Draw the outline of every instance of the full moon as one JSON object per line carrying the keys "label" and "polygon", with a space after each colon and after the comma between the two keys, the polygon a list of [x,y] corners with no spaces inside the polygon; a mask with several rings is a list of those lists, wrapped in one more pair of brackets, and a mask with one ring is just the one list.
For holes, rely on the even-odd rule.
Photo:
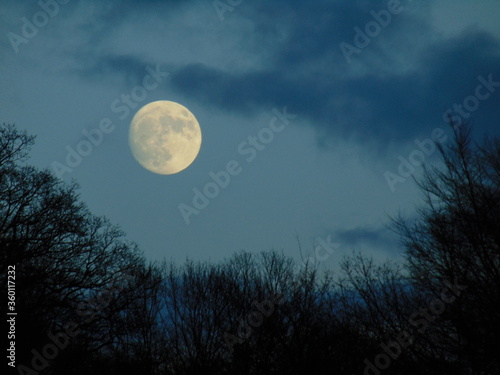
{"label": "full moon", "polygon": [[195,117],[186,107],[171,101],[155,101],[144,106],[136,113],[131,122],[129,132],[129,143],[133,156],[145,169],[158,174],[167,175],[177,173],[187,168],[195,159],[199,152],[202,138],[199,124]]}

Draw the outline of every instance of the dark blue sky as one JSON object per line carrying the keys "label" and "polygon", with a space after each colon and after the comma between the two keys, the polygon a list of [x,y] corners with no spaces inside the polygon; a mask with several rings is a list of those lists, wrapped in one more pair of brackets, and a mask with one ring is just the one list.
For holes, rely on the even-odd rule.
{"label": "dark blue sky", "polygon": [[[448,114],[473,122],[475,135],[498,134],[500,99],[500,2],[492,0],[378,1],[105,1],[45,1],[22,4],[15,1],[2,1],[0,56],[2,83],[0,90],[1,122],[14,123],[38,137],[30,162],[43,169],[58,166],[62,180],[76,179],[81,184],[81,197],[95,213],[105,215],[125,230],[150,259],[221,259],[239,250],[259,251],[273,248],[298,257],[297,234],[306,254],[325,239],[340,244],[324,264],[334,269],[341,256],[357,250],[379,259],[400,257],[400,251],[392,233],[385,228],[389,216],[403,210],[411,217],[420,198],[410,175],[419,176],[421,162],[434,163],[438,161],[434,143],[452,135],[443,118]],[[154,100],[172,100],[186,106],[197,118],[203,133],[202,149],[192,166],[178,174],[161,177],[145,170],[133,159],[127,142],[129,124],[136,110]],[[206,205],[186,221],[178,207],[182,204],[193,206],[194,193],[213,181],[211,175],[227,168],[228,163],[237,163],[239,172]],[[99,128],[102,134],[90,150],[79,145]],[[279,119],[285,107],[290,117]],[[68,157],[69,149],[81,154]]]}

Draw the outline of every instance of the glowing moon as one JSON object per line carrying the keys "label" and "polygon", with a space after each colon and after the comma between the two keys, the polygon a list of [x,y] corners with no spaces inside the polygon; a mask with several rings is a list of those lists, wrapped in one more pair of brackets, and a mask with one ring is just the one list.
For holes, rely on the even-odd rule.
{"label": "glowing moon", "polygon": [[135,158],[143,167],[152,172],[165,175],[178,173],[188,167],[196,158],[200,149],[202,139],[200,126],[194,115],[186,107],[171,101],[155,101],[144,106],[136,113],[131,122],[129,132],[129,142],[132,153]]}

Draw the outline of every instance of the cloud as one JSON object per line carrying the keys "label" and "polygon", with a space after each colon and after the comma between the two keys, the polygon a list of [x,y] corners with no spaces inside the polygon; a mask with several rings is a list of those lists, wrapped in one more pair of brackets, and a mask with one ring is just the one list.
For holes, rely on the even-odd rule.
{"label": "cloud", "polygon": [[[128,85],[136,85],[142,77],[146,66],[162,62],[172,74],[169,89],[199,102],[202,106],[244,116],[286,105],[317,130],[321,137],[353,137],[363,143],[375,139],[382,149],[392,142],[410,141],[438,126],[447,127],[442,118],[445,109],[473,94],[478,75],[500,77],[500,40],[491,34],[476,28],[468,28],[459,35],[448,37],[436,35],[429,19],[429,7],[427,3],[419,8],[404,2],[404,11],[393,20],[350,65],[346,62],[339,47],[341,41],[353,43],[354,26],[362,27],[373,18],[369,11],[386,9],[387,1],[367,2],[320,1],[309,4],[296,1],[246,3],[229,15],[227,21],[216,23],[213,30],[206,28],[196,37],[213,43],[215,34],[225,39],[233,31],[233,23],[251,23],[254,27],[240,30],[242,49],[259,56],[242,70],[232,70],[225,60],[246,59],[246,55],[235,49],[234,55],[218,54],[217,58],[176,60],[170,57],[160,60],[134,52],[123,54],[105,47],[109,41],[74,52],[82,78],[103,80],[120,77]],[[200,12],[215,11],[197,2],[190,5],[163,5],[153,0],[150,7],[142,7],[138,3],[121,1],[100,9],[97,23],[112,31],[120,30],[113,42],[120,43],[120,33],[126,36],[127,20],[144,14],[165,13],[165,21],[154,18],[154,22],[167,22],[178,12]],[[495,95],[474,114],[482,128],[494,131],[497,127],[494,120],[499,114],[499,95]],[[95,35],[86,40],[95,40]]]}
{"label": "cloud", "polygon": [[339,230],[335,232],[333,237],[337,241],[341,243],[346,247],[351,247],[356,250],[363,249],[367,247],[377,249],[395,254],[399,254],[398,247],[398,239],[396,235],[387,228],[374,228],[361,226],[353,229],[345,230]]}
{"label": "cloud", "polygon": [[117,79],[128,86],[132,87],[141,83],[145,73],[145,66],[154,66],[154,64],[145,61],[138,56],[130,55],[107,55],[99,57],[91,56],[87,57],[81,56],[80,63],[71,69],[74,73],[76,69],[81,78],[93,80],[106,81],[113,79]]}
{"label": "cloud", "polygon": [[[177,90],[206,104],[230,111],[240,111],[286,105],[295,110],[302,117],[307,117],[313,125],[321,129],[346,132],[349,128],[362,138],[378,137],[382,141],[392,139],[401,140],[415,137],[415,129],[425,132],[437,126],[445,126],[442,122],[442,113],[456,101],[474,93],[478,75],[500,77],[500,58],[496,52],[500,46],[498,40],[487,34],[477,32],[465,34],[454,40],[431,44],[419,62],[420,69],[403,74],[382,75],[375,72],[356,77],[336,78],[327,71],[316,78],[302,79],[291,76],[277,66],[270,70],[239,74],[227,73],[199,64],[180,67],[173,75],[172,82]],[[486,120],[494,118],[499,113],[495,111],[486,116]],[[492,128],[493,123],[488,121],[484,126]]]}

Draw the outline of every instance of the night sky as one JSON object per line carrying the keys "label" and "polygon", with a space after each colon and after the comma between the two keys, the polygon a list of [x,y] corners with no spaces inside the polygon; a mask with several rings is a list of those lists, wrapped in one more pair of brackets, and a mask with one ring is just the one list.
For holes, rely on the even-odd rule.
{"label": "night sky", "polygon": [[[495,0],[371,1],[238,1],[49,1],[34,2],[2,1],[0,20],[1,123],[13,123],[37,137],[29,162],[42,169],[48,168],[65,181],[77,180],[82,199],[94,213],[106,216],[137,242],[148,259],[194,259],[218,261],[241,249],[253,252],[276,249],[299,259],[299,246],[305,255],[313,253],[313,248],[324,241],[338,244],[324,266],[335,269],[340,258],[355,250],[379,259],[400,259],[402,251],[394,234],[387,228],[389,217],[401,211],[411,218],[421,197],[411,177],[420,175],[422,163],[439,165],[435,143],[450,140],[453,133],[445,120],[449,114],[456,120],[472,122],[476,139],[500,133],[500,2]],[[128,131],[133,115],[144,105],[157,99],[181,103],[197,117],[203,136],[200,154],[188,168],[172,176],[150,173],[135,161],[129,148]],[[194,207],[195,194],[214,181],[213,176],[228,169],[236,171],[201,210]],[[179,207],[192,206],[196,212],[186,218]],[[100,129],[90,150],[82,145]]]}

